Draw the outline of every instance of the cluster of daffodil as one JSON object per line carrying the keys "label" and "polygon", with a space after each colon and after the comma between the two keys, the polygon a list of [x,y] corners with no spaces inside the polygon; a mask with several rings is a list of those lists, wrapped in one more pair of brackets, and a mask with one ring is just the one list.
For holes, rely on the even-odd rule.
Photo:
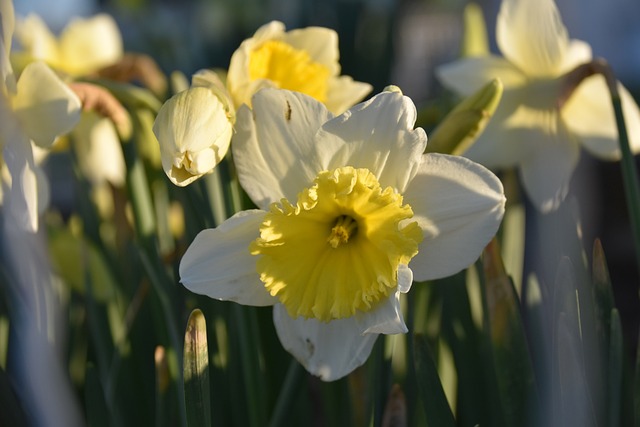
{"label": "cluster of daffodil", "polygon": [[[129,336],[152,283],[162,344],[156,348],[157,396],[165,396],[165,376],[177,379],[180,319],[198,295],[245,306],[268,307],[279,344],[313,376],[328,382],[347,377],[367,362],[380,336],[410,333],[416,311],[411,295],[443,278],[454,282],[482,256],[482,320],[472,320],[472,309],[446,324],[468,306],[474,280],[450,286],[465,297],[440,318],[457,364],[462,365],[464,337],[485,333],[494,351],[495,387],[504,401],[515,390],[521,393],[506,404],[505,426],[531,408],[546,410],[547,401],[519,385],[534,376],[526,363],[506,362],[507,367],[525,366],[522,381],[511,381],[514,370],[500,376],[500,356],[527,353],[519,312],[553,294],[558,312],[550,310],[553,345],[576,357],[574,326],[585,343],[590,333],[582,323],[584,289],[567,279],[566,292],[549,287],[543,274],[516,287],[509,281],[526,282],[521,271],[505,272],[497,247],[497,233],[507,242],[513,231],[503,220],[509,211],[500,172],[515,168],[539,219],[564,211],[569,185],[582,148],[601,159],[620,160],[620,115],[611,98],[621,106],[631,152],[640,151],[640,109],[627,90],[593,57],[587,43],[570,39],[553,0],[503,0],[497,20],[496,40],[503,57],[488,53],[483,37],[472,39],[461,59],[436,69],[441,83],[465,98],[429,133],[417,126],[418,112],[414,102],[393,84],[371,96],[373,86],[341,74],[337,32],[317,26],[287,31],[281,21],[269,22],[240,44],[225,70],[199,70],[180,88],[177,75],[169,97],[166,80],[150,58],[126,53],[115,20],[106,14],[71,21],[57,38],[35,14],[15,20],[12,0],[0,0],[0,147],[2,151],[2,214],[6,230],[15,226],[31,235],[42,232],[42,219],[49,203],[49,184],[39,165],[59,137],[68,134],[80,178],[90,184],[94,204],[108,195],[111,218],[84,216],[82,225],[69,219],[75,251],[52,255],[60,277],[84,289],[91,332],[101,331],[94,298],[103,299],[110,332],[106,347],[94,336],[96,350],[111,347],[107,365],[99,368],[100,393],[116,424],[124,420],[115,403],[120,364],[132,350]],[[189,380],[207,377],[209,364],[205,332],[186,330],[184,376]],[[443,394],[431,356],[420,353],[415,366],[438,400]],[[209,424],[189,411],[211,412],[188,400],[180,399],[180,418],[194,425]],[[425,403],[426,418],[449,424],[450,409],[445,405]],[[606,312],[606,346],[617,331],[612,303],[596,313]],[[254,408],[253,372],[242,372],[250,405]],[[256,334],[252,343],[239,338],[243,363],[261,338]],[[172,235],[169,206],[186,205]],[[216,331],[219,365],[227,345],[226,330]],[[22,277],[28,263],[6,268],[9,277]],[[468,413],[461,403],[460,421],[481,422]],[[139,282],[132,289],[112,283],[133,278]],[[558,413],[550,402],[550,414],[531,421],[544,423]],[[208,395],[208,381],[197,386],[199,400]],[[607,274],[594,273],[594,282],[609,284]],[[249,329],[240,310],[238,325],[228,328]],[[118,229],[110,238],[101,220]],[[31,292],[13,286],[11,296]],[[77,253],[81,267],[65,258]],[[252,425],[260,425],[260,417],[251,412]],[[235,190],[234,204],[223,202]],[[125,242],[135,234],[134,250]],[[50,249],[60,244],[51,234]],[[434,296],[424,305],[438,305]],[[133,295],[123,309],[126,293]]]}

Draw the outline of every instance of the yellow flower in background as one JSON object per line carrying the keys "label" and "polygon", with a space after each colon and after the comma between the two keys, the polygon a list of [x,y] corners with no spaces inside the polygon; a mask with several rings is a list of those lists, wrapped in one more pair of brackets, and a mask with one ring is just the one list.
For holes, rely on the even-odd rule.
{"label": "yellow flower in background", "polygon": [[173,184],[184,187],[212,170],[226,154],[230,145],[235,119],[235,111],[228,94],[222,83],[213,71],[203,70],[193,75],[191,87],[175,95],[163,104],[153,125],[153,131],[159,143],[163,169]]}
{"label": "yellow flower in background", "polygon": [[245,105],[238,112],[232,151],[241,184],[258,209],[239,212],[216,228],[200,231],[180,263],[181,283],[193,292],[246,305],[273,306],[274,325],[282,345],[311,373],[329,381],[341,378],[365,362],[378,335],[407,332],[400,308],[400,294],[408,292],[414,277],[420,281],[449,276],[472,264],[497,230],[503,214],[505,199],[500,181],[487,169],[462,157],[424,153],[428,138],[421,128],[413,129],[417,113],[410,99],[397,92],[384,92],[336,117],[319,101],[298,92],[265,88],[253,96],[252,109]]}
{"label": "yellow flower in background", "polygon": [[364,98],[372,89],[369,84],[355,81],[349,76],[340,76],[338,34],[329,28],[315,27],[285,31],[284,23],[274,21],[263,26],[250,38],[244,41],[231,57],[227,79],[227,87],[237,108],[243,104],[251,105],[251,97],[261,88],[272,87],[301,92],[312,97],[321,102],[334,114],[339,114]]}
{"label": "yellow flower in background", "polygon": [[15,60],[18,64],[27,63],[33,60],[41,60],[58,70],[75,77],[89,75],[103,68],[114,64],[120,60],[124,54],[121,34],[113,18],[106,14],[99,14],[89,18],[73,18],[57,38],[39,16],[32,14],[17,22],[15,37],[20,46],[20,50],[15,53]]}
{"label": "yellow flower in background", "polygon": [[[607,160],[620,159],[617,129],[609,92],[603,77],[599,75],[588,77],[573,92],[568,100],[564,100],[567,74],[578,66],[592,60],[591,48],[584,41],[570,40],[553,0],[503,0],[497,20],[496,35],[498,46],[503,56],[489,55],[465,58],[442,67],[436,73],[443,84],[464,96],[468,96],[492,79],[499,78],[504,86],[503,97],[493,118],[478,139],[463,155],[493,169],[518,167],[524,189],[536,207],[544,213],[557,209],[567,194],[569,182],[578,161],[581,147],[597,157]],[[640,110],[626,88],[619,86],[632,152],[640,151]]]}
{"label": "yellow flower in background", "polygon": [[31,142],[40,147],[47,148],[51,146],[58,136],[71,130],[79,120],[81,107],[80,101],[67,85],[61,81],[55,73],[41,61],[33,62],[26,67],[16,82],[9,59],[14,19],[12,2],[5,0],[0,0],[0,26],[2,30],[0,44],[0,68],[3,79],[0,83],[0,145],[2,149],[3,158],[9,172],[9,178],[2,184],[10,188],[9,192],[3,194],[3,202],[17,224],[25,230],[38,231],[38,216],[48,199],[48,188],[43,180],[43,175],[35,163]]}

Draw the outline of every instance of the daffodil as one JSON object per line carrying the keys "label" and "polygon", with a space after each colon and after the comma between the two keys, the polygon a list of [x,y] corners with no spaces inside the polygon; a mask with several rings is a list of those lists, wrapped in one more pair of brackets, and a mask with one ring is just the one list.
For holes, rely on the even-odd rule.
{"label": "daffodil", "polygon": [[[437,72],[444,85],[464,95],[469,95],[493,78],[499,78],[504,85],[503,98],[491,122],[476,142],[463,155],[493,169],[518,167],[525,191],[540,211],[547,212],[556,209],[567,194],[569,182],[578,161],[581,146],[597,157],[608,160],[620,159],[615,119],[606,83],[602,76],[594,75],[585,79],[564,99],[571,78],[569,73],[577,67],[592,60],[591,48],[585,42],[570,39],[553,0],[503,0],[497,20],[496,32],[497,44],[503,56],[491,55],[465,58],[442,67]],[[640,150],[640,110],[626,89],[619,83],[619,88],[633,152]]]}
{"label": "daffodil", "polygon": [[281,344],[310,372],[328,381],[341,378],[365,362],[378,335],[407,332],[399,304],[400,294],[408,292],[414,279],[422,281],[451,275],[472,264],[500,225],[505,201],[501,182],[487,169],[462,157],[424,153],[428,138],[422,128],[413,129],[417,113],[411,100],[397,92],[384,92],[336,117],[320,102],[304,94],[285,90],[263,89],[252,98],[252,110],[245,106],[239,108],[232,148],[240,182],[258,208],[237,213],[214,229],[202,230],[187,250],[180,264],[181,283],[193,292],[252,306],[273,306],[273,319]]}
{"label": "daffodil", "polygon": [[42,60],[54,68],[75,77],[84,76],[94,73],[100,69],[114,64],[123,57],[123,44],[120,32],[113,18],[107,14],[100,14],[87,18],[73,18],[57,38],[38,15],[31,14],[17,22],[15,36],[21,48],[14,55],[14,60],[19,64],[26,63],[36,60]]}
{"label": "daffodil", "polygon": [[[121,34],[113,18],[106,14],[100,14],[87,18],[73,18],[57,37],[53,34],[39,16],[31,14],[16,23],[16,36],[20,49],[12,54],[12,61],[20,68],[35,60],[42,60],[59,72],[72,78],[85,77],[96,73],[103,68],[117,63],[123,56],[123,44]],[[126,169],[119,138],[115,128],[109,119],[90,111],[82,113],[79,125],[74,129],[72,136],[80,168],[88,179],[96,185],[108,182],[117,187],[124,185]]]}
{"label": "daffodil", "polygon": [[261,88],[272,87],[301,92],[306,94],[325,104],[328,110],[335,114],[339,114],[364,98],[371,90],[370,84],[354,81],[350,76],[340,76],[338,37],[337,33],[331,29],[319,27],[311,27],[286,31],[283,22],[273,21],[258,29],[254,36],[244,41],[231,57],[227,79],[227,86],[237,109],[242,104],[251,105],[251,96]]}
{"label": "daffodil", "polygon": [[207,70],[203,70],[193,76],[191,87],[175,95],[162,105],[153,126],[153,131],[159,143],[163,169],[170,181],[179,186],[185,186],[213,170],[226,154],[230,145],[235,117],[235,110],[223,85],[214,72]]}
{"label": "daffodil", "polygon": [[81,108],[80,100],[57,76],[53,71],[40,61],[31,63],[24,69],[16,82],[9,59],[9,52],[14,24],[13,4],[8,0],[0,0],[0,26],[2,30],[0,44],[0,68],[3,79],[0,83],[0,144],[3,150],[3,159],[8,169],[10,179],[3,182],[3,190],[10,186],[10,192],[3,192],[3,202],[17,223],[26,230],[33,231],[38,230],[38,214],[42,209],[43,201],[49,198],[42,192],[47,188],[37,184],[42,180],[42,175],[35,163],[31,142],[41,147],[50,147],[59,135],[67,132],[78,122]]}

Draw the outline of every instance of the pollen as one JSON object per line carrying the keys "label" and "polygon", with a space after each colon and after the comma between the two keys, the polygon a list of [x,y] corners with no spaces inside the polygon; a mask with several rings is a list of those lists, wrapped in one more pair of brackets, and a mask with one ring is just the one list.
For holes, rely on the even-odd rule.
{"label": "pollen", "polygon": [[315,62],[305,50],[296,49],[283,41],[271,40],[262,44],[251,52],[249,59],[249,76],[250,80],[267,79],[280,88],[300,92],[313,97],[320,102],[326,102],[328,81],[330,77],[330,71],[325,65]]}
{"label": "pollen", "polygon": [[344,168],[321,172],[310,187],[301,192],[295,205],[284,199],[279,203],[274,203],[261,224],[260,235],[250,246],[251,254],[258,256],[257,270],[266,289],[282,303],[292,317],[314,318],[324,322],[353,316],[357,313],[370,311],[396,291],[398,267],[402,264],[406,265],[418,251],[418,244],[423,240],[422,232],[416,222],[407,221],[414,217],[411,207],[403,203],[402,196],[390,187],[383,189],[374,174],[366,169]]}

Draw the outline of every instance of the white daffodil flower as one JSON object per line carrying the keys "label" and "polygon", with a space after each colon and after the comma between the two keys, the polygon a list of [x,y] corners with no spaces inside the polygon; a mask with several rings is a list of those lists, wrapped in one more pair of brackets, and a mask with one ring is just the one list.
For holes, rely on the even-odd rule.
{"label": "white daffodil flower", "polygon": [[489,170],[465,158],[436,154],[423,154],[428,140],[422,128],[413,129],[417,112],[411,100],[396,92],[384,92],[334,118],[322,103],[301,93],[276,89],[263,89],[252,98],[252,110],[245,106],[239,108],[232,150],[241,184],[259,209],[240,212],[213,229],[201,231],[188,249],[180,264],[181,283],[193,292],[246,305],[273,306],[273,318],[280,342],[308,371],[327,381],[340,379],[366,361],[378,334],[407,333],[399,303],[399,294],[408,292],[414,279],[421,281],[449,276],[472,264],[497,230],[503,215],[505,199],[500,181]]}
{"label": "white daffodil flower", "polygon": [[354,81],[350,76],[340,76],[338,37],[336,32],[328,28],[314,27],[286,31],[283,22],[273,21],[258,29],[254,36],[244,41],[231,57],[227,80],[227,86],[237,109],[242,103],[251,106],[251,96],[260,89],[266,87],[275,87],[304,93],[323,103],[334,114],[339,114],[364,98],[372,89],[370,84]]}
{"label": "white daffodil flower", "polygon": [[163,104],[153,125],[153,131],[159,143],[163,169],[173,184],[180,186],[185,186],[213,170],[226,154],[230,145],[235,117],[235,111],[229,97],[222,83],[212,71],[202,70],[193,76],[192,87],[175,95]]}
{"label": "white daffodil flower", "polygon": [[17,21],[15,37],[22,49],[15,53],[17,63],[30,62],[34,60],[42,60],[54,68],[73,76],[84,76],[94,73],[100,69],[114,64],[122,58],[124,53],[122,38],[116,23],[109,14],[99,14],[89,18],[74,18],[62,31],[58,38],[53,34],[39,16],[30,13],[25,19]]}
{"label": "white daffodil flower", "polygon": [[[17,21],[15,37],[22,49],[12,54],[12,60],[20,67],[34,60],[42,60],[58,71],[72,77],[78,77],[90,75],[121,60],[124,54],[122,38],[116,23],[112,17],[106,14],[99,14],[89,18],[74,18],[62,31],[58,38],[53,34],[39,16],[32,14],[23,19]],[[88,179],[97,185],[108,182],[117,187],[124,185],[126,168],[119,137],[113,124],[109,119],[98,117],[94,112],[83,112],[79,124],[72,134],[78,153],[78,160],[81,169]]]}
{"label": "white daffodil flower", "polygon": [[11,177],[3,182],[3,190],[10,189],[8,193],[3,191],[3,203],[20,227],[29,231],[38,231],[38,215],[49,196],[42,191],[46,188],[42,182],[42,175],[35,163],[31,142],[40,147],[49,148],[58,136],[71,130],[80,118],[81,103],[77,96],[57,77],[57,75],[41,61],[31,63],[24,69],[16,82],[9,59],[9,52],[14,24],[13,4],[7,0],[0,0],[0,26],[2,30],[0,44],[0,68],[3,79],[0,83],[0,145],[3,151],[3,158]]}
{"label": "white daffodil flower", "polygon": [[[579,159],[580,146],[599,158],[613,160],[620,158],[617,130],[609,92],[603,76],[594,75],[582,81],[567,100],[563,99],[567,74],[578,66],[592,60],[591,48],[585,42],[570,39],[553,0],[503,0],[497,20],[496,36],[498,46],[504,57],[493,55],[465,58],[439,68],[437,73],[443,84],[465,96],[469,95],[493,78],[499,78],[505,87],[502,101],[490,123],[479,138],[463,155],[488,167],[496,169],[518,166],[525,192],[541,212],[547,212],[557,209],[567,193],[570,179]],[[636,103],[626,89],[618,84],[632,151],[637,152],[640,148],[640,112]]]}

